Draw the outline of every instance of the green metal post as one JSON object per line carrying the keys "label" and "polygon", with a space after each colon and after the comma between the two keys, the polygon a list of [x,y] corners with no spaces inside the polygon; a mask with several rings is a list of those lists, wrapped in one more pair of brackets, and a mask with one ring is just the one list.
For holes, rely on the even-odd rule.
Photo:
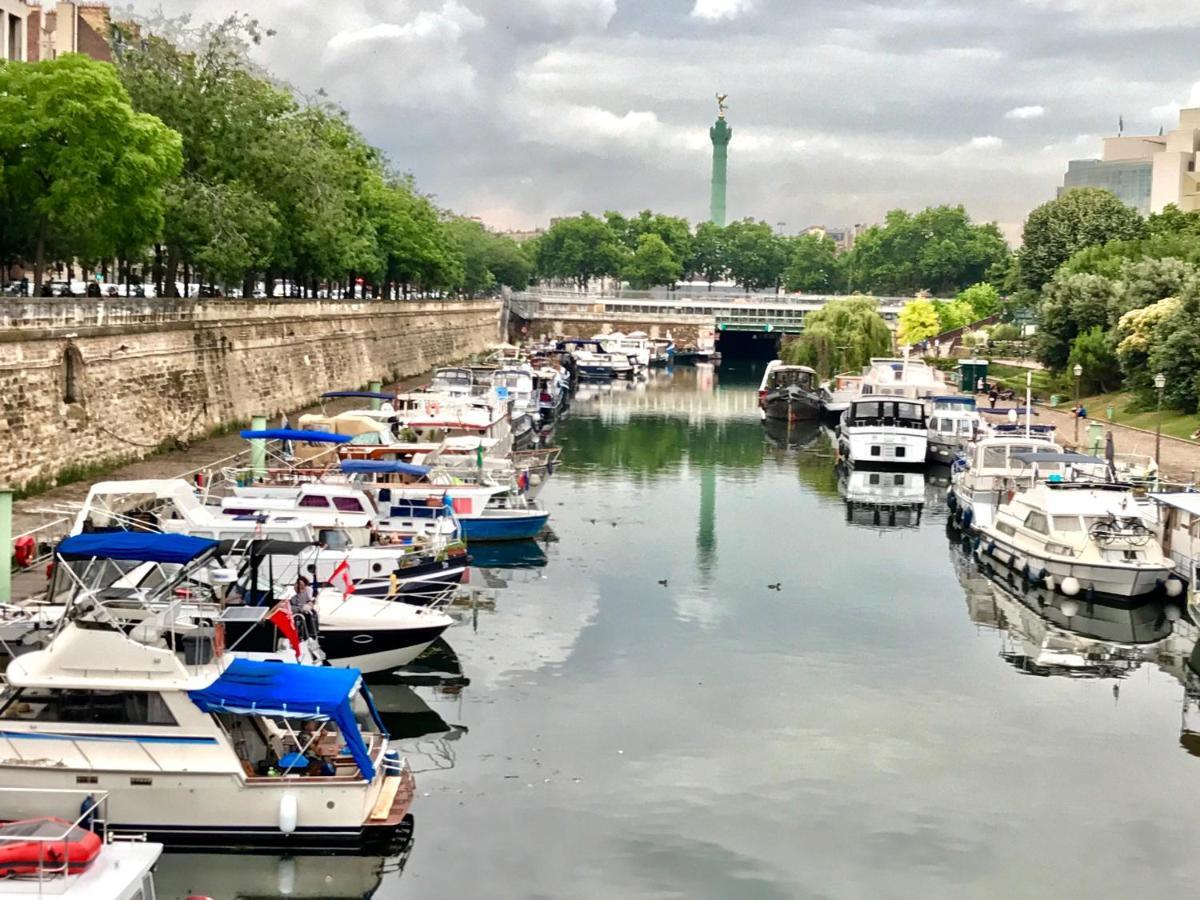
{"label": "green metal post", "polygon": [[[266,439],[251,439],[250,462],[252,476],[257,479],[265,477],[266,473]],[[255,431],[265,430],[267,426],[267,420],[265,415],[256,415],[251,418],[251,429]]]}
{"label": "green metal post", "polygon": [[732,129],[727,123],[722,114],[710,129],[710,137],[713,147],[710,210],[710,220],[715,224],[723,227],[726,222],[726,196],[727,150],[732,134]]}
{"label": "green metal post", "polygon": [[4,486],[0,490],[0,603],[10,603],[12,599],[12,556],[13,546],[12,523],[12,510],[13,494],[12,490]]}
{"label": "green metal post", "polygon": [[[379,380],[376,380],[369,382],[368,390],[375,393],[381,392],[382,388],[382,382]],[[376,398],[373,398],[370,403],[370,408],[373,410],[380,410],[382,401]]]}

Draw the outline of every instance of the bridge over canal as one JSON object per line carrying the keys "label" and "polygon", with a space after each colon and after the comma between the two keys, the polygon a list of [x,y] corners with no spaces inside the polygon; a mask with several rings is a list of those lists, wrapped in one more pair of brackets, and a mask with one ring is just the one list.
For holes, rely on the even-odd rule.
{"label": "bridge over canal", "polygon": [[[741,347],[757,344],[765,345],[762,349],[775,348],[781,335],[802,333],[805,315],[822,307],[832,296],[776,293],[737,293],[699,289],[643,292],[627,291],[611,294],[554,289],[537,289],[512,294],[506,302],[508,329],[512,336],[584,336],[615,331],[643,331],[655,338],[670,338],[679,346],[697,346],[707,341]],[[910,298],[880,298],[880,311],[893,329],[903,304]]]}

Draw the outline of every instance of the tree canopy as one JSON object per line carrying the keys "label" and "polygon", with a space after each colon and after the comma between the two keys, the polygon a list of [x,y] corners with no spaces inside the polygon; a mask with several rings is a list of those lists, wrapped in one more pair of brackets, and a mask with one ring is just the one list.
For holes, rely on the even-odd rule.
{"label": "tree canopy", "polygon": [[1019,276],[1024,287],[1037,290],[1050,281],[1059,267],[1078,252],[1114,241],[1136,240],[1143,236],[1145,224],[1137,212],[1124,204],[1112,193],[1098,188],[1078,188],[1066,191],[1061,197],[1033,209],[1026,221],[1023,233],[1023,245],[1019,255]]}
{"label": "tree canopy", "polygon": [[812,366],[823,377],[829,377],[837,372],[858,371],[874,357],[891,355],[893,342],[891,332],[878,309],[878,302],[872,297],[856,295],[831,299],[820,308],[807,314],[804,321],[804,330],[799,338],[785,346],[781,355],[788,363]]}
{"label": "tree canopy", "polygon": [[181,137],[154,116],[136,112],[113,67],[74,53],[39,63],[8,62],[0,69],[0,218],[7,223],[0,236],[6,243],[0,250],[0,258],[23,257],[34,260],[35,284],[41,284],[46,259],[65,257],[93,261],[143,249],[162,231],[167,184],[182,167]]}
{"label": "tree canopy", "polygon": [[793,240],[789,253],[787,266],[783,274],[783,281],[787,291],[809,293],[831,293],[840,289],[842,278],[841,269],[836,254],[836,246],[833,240],[826,235],[814,233],[801,235]]}

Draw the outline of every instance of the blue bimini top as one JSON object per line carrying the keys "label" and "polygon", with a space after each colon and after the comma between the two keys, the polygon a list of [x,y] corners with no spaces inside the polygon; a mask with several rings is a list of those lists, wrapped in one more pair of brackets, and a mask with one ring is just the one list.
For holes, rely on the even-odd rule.
{"label": "blue bimini top", "polygon": [[206,552],[218,546],[218,541],[181,534],[165,534],[135,531],[85,533],[66,538],[58,545],[57,554],[65,560],[91,559],[95,558],[129,561],[143,561],[163,563],[186,564]]}
{"label": "blue bimini top", "polygon": [[[291,663],[259,661],[236,658],[215,682],[206,688],[189,692],[190,699],[204,712],[224,712],[239,715],[278,716],[292,719],[313,719],[332,720],[338,727],[346,746],[367,781],[373,780],[376,771],[352,709],[353,696],[361,689],[361,673],[356,669],[310,666]],[[364,691],[374,721],[379,724],[379,717],[368,695]]]}

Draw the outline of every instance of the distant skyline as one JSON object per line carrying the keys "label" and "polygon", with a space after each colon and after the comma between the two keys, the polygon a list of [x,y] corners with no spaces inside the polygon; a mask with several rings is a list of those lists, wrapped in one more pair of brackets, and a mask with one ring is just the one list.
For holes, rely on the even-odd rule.
{"label": "distant skyline", "polygon": [[1126,135],[1172,128],[1179,107],[1200,104],[1200,71],[1193,52],[1200,30],[1200,4],[1145,0],[1134,7],[1118,0],[995,0],[906,2],[851,0],[835,5],[798,0],[399,0],[394,2],[289,0],[253,5],[224,0],[135,0],[134,9],[213,19],[246,8],[277,33],[255,51],[260,61],[306,94],[323,87],[365,133],[443,205],[499,228],[528,229],[579,211],[654,209],[700,221],[707,216],[714,92],[726,93],[735,134],[729,150],[728,218],[755,216],[793,232],[814,224],[840,225],[877,221],[891,208],[963,203],[976,221],[997,221],[1013,241],[1029,209],[1054,197],[1069,159],[1094,157],[1123,116]]}

